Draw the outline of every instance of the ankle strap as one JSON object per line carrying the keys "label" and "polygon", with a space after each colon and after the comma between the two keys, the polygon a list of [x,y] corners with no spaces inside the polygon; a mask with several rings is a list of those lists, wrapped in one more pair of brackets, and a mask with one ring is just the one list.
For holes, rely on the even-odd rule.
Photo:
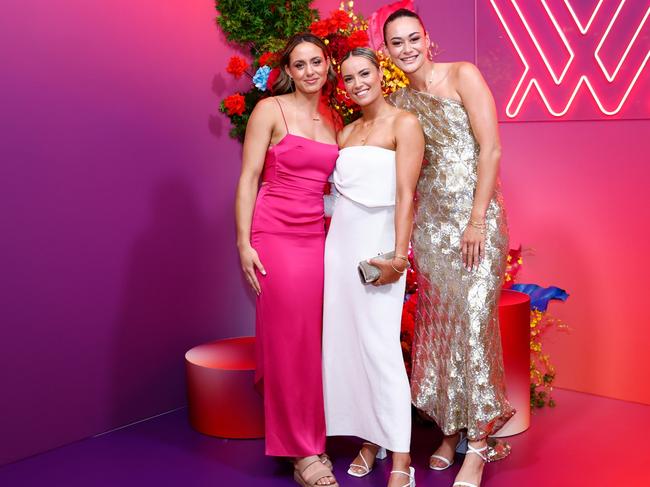
{"label": "ankle strap", "polygon": [[472,453],[476,454],[477,455],[485,462],[487,462],[487,458],[482,452],[486,451],[488,449],[487,445],[481,448],[476,448],[472,446],[468,443],[467,452],[467,454]]}

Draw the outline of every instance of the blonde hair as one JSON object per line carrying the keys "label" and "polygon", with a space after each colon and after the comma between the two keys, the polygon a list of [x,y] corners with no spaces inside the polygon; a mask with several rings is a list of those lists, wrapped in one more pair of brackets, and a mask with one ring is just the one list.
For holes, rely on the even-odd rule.
{"label": "blonde hair", "polygon": [[378,69],[380,68],[380,62],[377,55],[375,51],[369,48],[365,47],[356,47],[346,53],[343,57],[340,62],[340,66],[342,67],[343,63],[351,57],[353,56],[358,57],[363,57],[367,59]]}

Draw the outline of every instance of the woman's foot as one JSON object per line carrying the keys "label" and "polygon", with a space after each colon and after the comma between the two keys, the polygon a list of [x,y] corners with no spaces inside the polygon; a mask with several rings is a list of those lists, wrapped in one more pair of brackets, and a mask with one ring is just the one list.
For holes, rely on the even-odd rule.
{"label": "woman's foot", "polygon": [[[362,477],[370,473],[373,468],[375,462],[378,454],[382,449],[377,445],[372,443],[364,442],[357,456],[353,461],[348,470],[349,474],[356,477]],[[385,455],[385,449],[382,454]]]}
{"label": "woman's foot", "polygon": [[394,453],[392,455],[392,470],[389,478],[388,487],[406,487],[414,485],[414,478],[410,477],[414,474],[414,470],[410,467],[411,459],[409,453]]}
{"label": "woman's foot", "polygon": [[330,458],[327,453],[323,452],[325,453],[320,454],[319,457],[321,463],[331,470],[333,470],[333,465]]}
{"label": "woman's foot", "polygon": [[443,437],[442,443],[429,459],[429,467],[434,470],[444,470],[450,467],[453,463],[456,448],[460,440],[460,433],[453,435]]}
{"label": "woman's foot", "polygon": [[486,452],[487,454],[487,443],[485,439],[477,442],[470,441],[468,444],[468,449],[464,460],[460,470],[457,475],[453,486],[468,487],[479,487],[480,485],[484,466],[487,461]]}
{"label": "woman's foot", "polygon": [[330,468],[324,465],[319,456],[314,455],[309,457],[297,458],[294,462],[294,479],[301,485],[305,487],[318,486],[339,486]]}

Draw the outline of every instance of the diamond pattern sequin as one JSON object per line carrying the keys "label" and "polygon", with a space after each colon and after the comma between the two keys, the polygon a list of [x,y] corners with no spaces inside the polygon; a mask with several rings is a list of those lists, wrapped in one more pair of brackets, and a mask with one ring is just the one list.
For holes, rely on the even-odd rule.
{"label": "diamond pattern sequin", "polygon": [[417,114],[426,138],[425,160],[417,187],[416,214],[412,242],[418,275],[418,300],[413,348],[411,387],[413,404],[436,421],[446,436],[466,428],[470,440],[478,440],[498,430],[515,412],[506,398],[501,344],[498,320],[498,299],[504,276],[508,247],[508,233],[500,190],[497,186],[486,215],[487,231],[484,259],[477,270],[468,271],[461,264],[460,241],[462,233],[469,220],[477,178],[477,161],[479,148],[472,132],[467,113],[462,103],[406,88],[391,95],[391,101],[395,106]]}

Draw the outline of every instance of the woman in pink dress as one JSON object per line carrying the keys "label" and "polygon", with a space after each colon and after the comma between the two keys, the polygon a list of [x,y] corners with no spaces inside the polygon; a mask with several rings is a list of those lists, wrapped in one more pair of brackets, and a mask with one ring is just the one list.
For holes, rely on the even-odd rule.
{"label": "woman in pink dress", "polygon": [[264,393],[266,455],[292,458],[295,466],[294,478],[302,486],[326,485],[338,486],[331,470],[331,463],[324,454],[325,438],[321,350],[325,236],[323,194],[328,177],[332,173],[338,154],[334,114],[323,97],[335,86],[336,76],[331,68],[326,46],[315,35],[297,34],[289,40],[281,59],[281,73],[273,87],[274,96],[261,100],[254,109],[248,122],[243,150],[243,161],[236,199],[237,241],[242,269],[246,279],[257,295],[256,306],[257,362],[256,384]]}

